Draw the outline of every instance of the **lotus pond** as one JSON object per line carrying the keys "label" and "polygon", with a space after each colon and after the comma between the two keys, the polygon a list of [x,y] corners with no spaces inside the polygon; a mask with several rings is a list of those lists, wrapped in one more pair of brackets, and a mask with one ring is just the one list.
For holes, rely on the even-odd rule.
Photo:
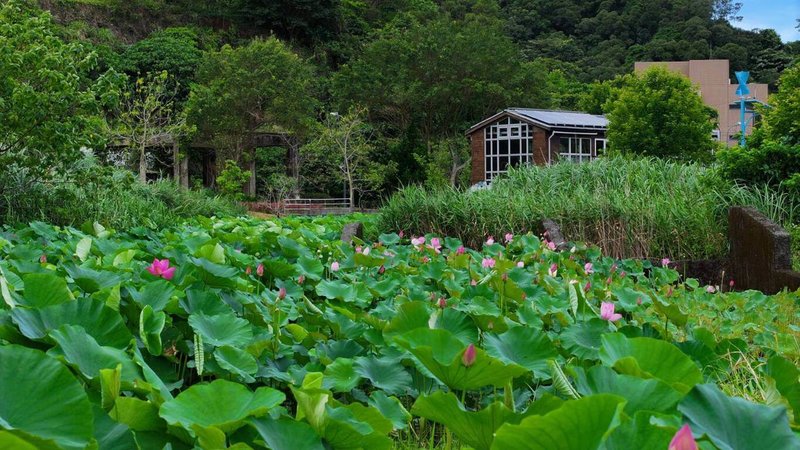
{"label": "lotus pond", "polygon": [[56,228],[39,222],[0,235],[0,448],[129,449],[380,449],[418,447],[493,449],[653,449],[800,449],[800,339],[798,293],[766,296],[758,292],[728,292],[728,279],[713,287],[701,286],[694,280],[680,281],[675,270],[634,260],[616,261],[580,244],[565,252],[552,251],[544,237],[510,235],[471,250],[450,237],[383,234],[372,242],[341,243],[339,233],[346,218],[264,220],[201,218],[160,232],[141,228],[122,233],[95,225],[84,230]]}

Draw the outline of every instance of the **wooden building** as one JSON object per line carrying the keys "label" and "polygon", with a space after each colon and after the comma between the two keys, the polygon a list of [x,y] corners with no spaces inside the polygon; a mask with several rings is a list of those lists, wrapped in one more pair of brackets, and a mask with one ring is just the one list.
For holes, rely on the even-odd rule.
{"label": "wooden building", "polygon": [[603,153],[606,147],[606,131],[608,122],[604,116],[571,111],[562,111],[516,108],[510,108],[496,114],[471,127],[466,133],[470,141],[472,160],[471,181],[473,185],[481,181],[490,182],[495,177],[506,172],[508,168],[526,164],[546,165],[565,160],[575,162],[588,161]]}

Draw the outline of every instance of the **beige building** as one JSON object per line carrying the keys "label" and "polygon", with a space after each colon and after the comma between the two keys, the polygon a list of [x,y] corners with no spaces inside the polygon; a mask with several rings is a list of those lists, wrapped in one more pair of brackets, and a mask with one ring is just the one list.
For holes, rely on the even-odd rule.
{"label": "beige building", "polygon": [[[689,61],[650,62],[636,62],[634,70],[639,73],[656,64],[665,65],[669,70],[683,74],[699,87],[700,93],[705,103],[717,110],[719,115],[718,128],[715,132],[715,137],[728,146],[737,144],[736,136],[740,129],[740,117],[739,98],[736,94],[738,83],[732,83],[730,77],[729,60],[691,60]],[[750,92],[748,98],[767,103],[768,89],[767,84],[750,83],[748,85]],[[748,121],[747,134],[752,131],[751,115],[747,114]]]}

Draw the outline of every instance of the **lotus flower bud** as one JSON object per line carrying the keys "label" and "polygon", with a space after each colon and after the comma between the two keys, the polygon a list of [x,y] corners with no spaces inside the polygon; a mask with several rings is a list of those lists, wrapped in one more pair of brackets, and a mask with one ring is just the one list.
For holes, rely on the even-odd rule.
{"label": "lotus flower bud", "polygon": [[469,367],[473,365],[475,361],[477,356],[476,351],[474,344],[470,344],[463,353],[462,358],[462,363],[465,367]]}

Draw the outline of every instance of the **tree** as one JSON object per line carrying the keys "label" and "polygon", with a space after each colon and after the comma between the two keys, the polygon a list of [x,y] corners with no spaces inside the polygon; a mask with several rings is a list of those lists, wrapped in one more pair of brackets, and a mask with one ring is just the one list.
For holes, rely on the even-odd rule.
{"label": "tree", "polygon": [[252,151],[255,146],[254,137],[256,131],[269,131],[300,135],[311,125],[315,103],[312,90],[312,68],[276,38],[251,40],[247,45],[235,48],[226,45],[218,52],[209,54],[198,70],[197,82],[193,87],[187,105],[189,123],[197,127],[199,137],[212,145],[218,152],[220,161],[230,159],[241,164],[246,151]]}
{"label": "tree", "polygon": [[704,104],[696,89],[686,77],[671,72],[664,67],[654,66],[643,73],[629,78],[627,84],[621,88],[615,100],[610,103],[608,113],[609,125],[607,134],[612,151],[628,154],[636,154],[684,160],[709,160],[715,145],[711,134],[714,127],[713,115],[709,107]]}
{"label": "tree", "polygon": [[791,145],[800,145],[800,62],[783,72],[778,83],[779,90],[769,98],[769,103],[771,107],[764,110],[763,125],[768,140],[777,141],[785,141]]}
{"label": "tree", "polygon": [[[129,86],[121,100],[114,124],[114,135],[130,152],[131,159],[135,160],[138,168],[139,180],[144,184],[147,180],[148,158],[148,147],[170,145],[176,150],[178,141],[189,132],[183,112],[176,107],[176,89],[170,87],[168,72],[136,78]],[[173,158],[178,157],[177,152],[173,150]]]}
{"label": "tree", "polygon": [[303,151],[328,156],[330,163],[339,167],[339,177],[346,183],[351,207],[355,205],[356,193],[362,194],[379,189],[386,179],[396,169],[392,163],[382,163],[374,156],[375,148],[371,141],[372,129],[365,120],[366,111],[358,108],[353,108],[343,115],[331,113],[320,130],[316,139],[304,147]]}
{"label": "tree", "polygon": [[169,28],[156,32],[132,45],[123,53],[121,65],[130,76],[137,77],[149,74],[157,74],[165,71],[170,74],[170,82],[177,85],[178,101],[184,101],[188,95],[190,85],[194,80],[194,76],[203,57],[203,52],[199,47],[199,39],[197,33],[192,29],[180,27],[182,28]]}
{"label": "tree", "polygon": [[0,4],[0,173],[17,168],[26,170],[35,178],[41,178],[65,168],[81,157],[81,148],[93,149],[102,145],[106,125],[101,111],[103,106],[112,102],[118,95],[118,75],[111,70],[93,78],[92,73],[96,63],[96,56],[79,43],[66,43],[57,37],[50,15],[38,10],[26,1],[10,0]]}

